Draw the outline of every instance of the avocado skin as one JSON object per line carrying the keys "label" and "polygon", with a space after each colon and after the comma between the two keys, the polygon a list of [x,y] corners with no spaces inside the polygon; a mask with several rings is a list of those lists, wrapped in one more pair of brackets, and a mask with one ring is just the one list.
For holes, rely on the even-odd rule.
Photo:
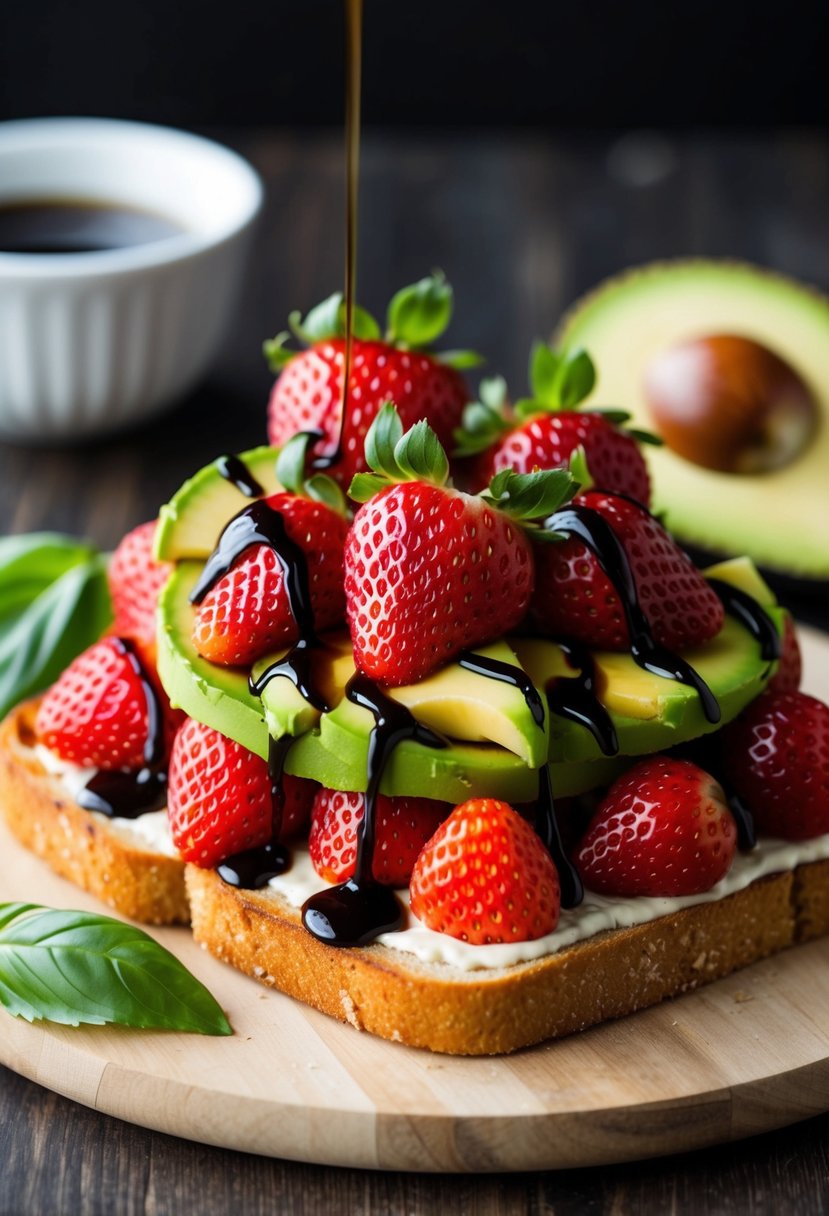
{"label": "avocado skin", "polygon": [[583,408],[612,404],[631,412],[633,425],[656,431],[642,388],[649,359],[679,341],[707,335],[734,334],[754,339],[783,358],[808,383],[821,413],[821,422],[813,440],[798,457],[776,471],[759,474],[723,474],[694,465],[666,447],[645,452],[652,478],[654,509],[664,514],[667,529],[683,541],[710,552],[746,553],[765,569],[824,587],[829,576],[829,546],[826,542],[825,521],[829,513],[829,367],[829,299],[808,285],[750,264],[724,260],[696,259],[653,263],[634,268],[597,286],[569,309],[558,328],[556,340],[567,348],[587,347],[598,368],[597,386]]}

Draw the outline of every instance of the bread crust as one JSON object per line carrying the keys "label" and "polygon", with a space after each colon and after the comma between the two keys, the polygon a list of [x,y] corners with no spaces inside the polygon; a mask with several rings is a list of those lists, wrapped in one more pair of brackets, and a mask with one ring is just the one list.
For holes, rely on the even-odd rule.
{"label": "bread crust", "polygon": [[498,970],[464,972],[441,963],[424,963],[413,956],[380,945],[342,950],[321,943],[302,928],[298,911],[275,891],[241,891],[228,886],[214,873],[188,865],[186,875],[195,939],[212,954],[254,978],[359,1029],[412,1046],[450,1054],[481,1056],[506,1053],[619,1017],[713,981],[829,928],[829,863],[822,862],[766,877],[721,900],[693,906],[643,925],[605,932],[540,960]]}
{"label": "bread crust", "polygon": [[47,772],[31,752],[38,701],[33,699],[17,707],[0,726],[0,809],[8,826],[21,843],[45,861],[54,871],[93,895],[119,914],[143,923],[160,924],[188,923],[190,918],[184,880],[184,863],[179,859],[143,849],[123,839],[102,818],[89,813],[69,798],[59,781]]}

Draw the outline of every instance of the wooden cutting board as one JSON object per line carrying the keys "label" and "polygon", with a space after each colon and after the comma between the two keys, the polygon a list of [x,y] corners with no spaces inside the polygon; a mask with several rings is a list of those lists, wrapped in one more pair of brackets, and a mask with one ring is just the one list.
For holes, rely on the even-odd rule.
{"label": "wooden cutting board", "polygon": [[[227,1012],[236,1034],[230,1040],[104,1028],[73,1029],[21,1022],[0,1012],[0,1062],[43,1085],[97,1110],[180,1137],[255,1153],[337,1165],[406,1170],[483,1172],[597,1165],[691,1149],[763,1132],[829,1110],[829,938],[793,949],[691,995],[555,1043],[496,1059],[455,1059],[386,1043],[341,1025],[230,970],[199,950],[184,929],[153,931],[209,987]],[[0,829],[0,900],[32,899],[53,906],[100,910],[100,905],[48,871]],[[807,689],[829,700],[829,638],[803,630]]]}

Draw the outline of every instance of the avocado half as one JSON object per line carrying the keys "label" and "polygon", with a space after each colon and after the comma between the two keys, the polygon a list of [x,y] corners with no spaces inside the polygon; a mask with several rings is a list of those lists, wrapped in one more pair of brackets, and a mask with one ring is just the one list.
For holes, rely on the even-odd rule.
{"label": "avocado half", "polygon": [[664,514],[667,527],[681,540],[715,553],[746,554],[771,571],[811,580],[829,577],[829,299],[805,285],[758,267],[726,261],[698,260],[650,264],[609,280],[575,304],[562,321],[557,340],[567,348],[582,346],[590,351],[598,371],[596,387],[585,405],[617,406],[632,413],[632,425],[657,432],[642,389],[646,369],[653,358],[681,341],[721,334],[749,337],[784,358],[811,389],[821,417],[815,435],[799,456],[778,470],[756,474],[715,472],[687,461],[668,448],[647,448],[646,455],[652,476],[654,510]]}

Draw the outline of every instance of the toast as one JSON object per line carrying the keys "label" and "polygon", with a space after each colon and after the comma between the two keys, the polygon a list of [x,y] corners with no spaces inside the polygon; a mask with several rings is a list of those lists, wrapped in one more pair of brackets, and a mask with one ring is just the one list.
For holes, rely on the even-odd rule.
{"label": "toast", "polygon": [[250,976],[360,1030],[403,1044],[443,1053],[476,1056],[507,1053],[625,1015],[704,985],[797,943],[829,933],[829,860],[820,860],[764,876],[726,897],[703,902],[633,927],[604,931],[533,961],[483,970],[466,970],[440,962],[426,962],[405,951],[381,943],[362,948],[339,949],[323,944],[303,929],[298,908],[277,890],[243,891],[228,886],[213,872],[187,865],[186,877],[195,939],[213,955]]}
{"label": "toast", "polygon": [[74,801],[59,776],[46,770],[35,749],[34,723],[39,702],[33,699],[17,707],[0,726],[0,809],[11,831],[21,843],[45,861],[54,871],[96,897],[120,915],[149,924],[189,923],[189,911],[184,881],[184,864],[178,857],[154,849],[130,823],[85,810]]}

